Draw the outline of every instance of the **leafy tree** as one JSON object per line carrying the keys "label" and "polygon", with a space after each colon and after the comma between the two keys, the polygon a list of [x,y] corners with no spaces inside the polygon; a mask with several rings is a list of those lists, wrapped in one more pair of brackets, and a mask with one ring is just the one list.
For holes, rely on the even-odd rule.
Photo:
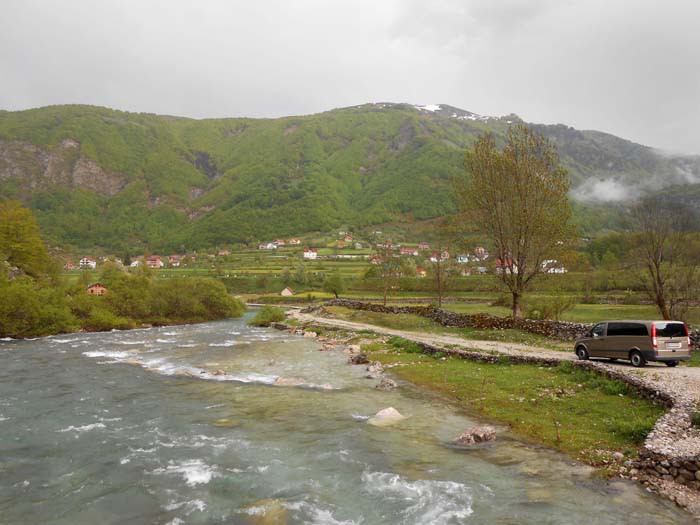
{"label": "leafy tree", "polygon": [[336,270],[333,272],[326,275],[323,285],[323,290],[329,293],[333,293],[336,299],[340,294],[345,292],[346,286],[343,278],[340,272]]}
{"label": "leafy tree", "polygon": [[697,282],[700,272],[691,257],[692,240],[692,231],[694,227],[694,211],[673,199],[656,196],[640,199],[633,209],[633,216],[635,220],[636,262],[635,269],[639,271],[641,282],[663,319],[685,319],[690,301],[696,297],[698,290]]}
{"label": "leafy tree", "polygon": [[19,268],[28,274],[37,277],[47,272],[50,268],[50,258],[41,237],[37,223],[31,211],[23,206],[18,201],[6,200],[0,202],[0,260],[4,259],[11,265]]}
{"label": "leafy tree", "polygon": [[504,150],[498,151],[493,133],[482,135],[465,155],[465,167],[468,178],[459,180],[456,186],[459,207],[466,223],[491,240],[496,250],[496,256],[503,264],[503,271],[497,274],[512,296],[512,310],[514,318],[521,316],[521,297],[537,276],[542,274],[542,261],[556,257],[565,243],[571,239],[574,229],[570,226],[571,210],[567,194],[570,184],[567,172],[561,165],[554,148],[544,137],[521,123],[509,127]]}

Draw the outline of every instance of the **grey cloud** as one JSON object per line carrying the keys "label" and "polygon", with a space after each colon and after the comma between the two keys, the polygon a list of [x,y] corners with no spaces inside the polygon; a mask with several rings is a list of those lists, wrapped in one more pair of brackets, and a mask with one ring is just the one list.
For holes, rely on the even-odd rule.
{"label": "grey cloud", "polygon": [[700,153],[700,34],[695,27],[700,17],[700,2],[675,0],[665,2],[612,0],[489,0],[383,1],[265,0],[253,2],[210,0],[206,2],[113,0],[94,1],[4,0],[0,24],[0,108],[15,109],[62,103],[90,103],[131,110],[194,116],[275,116],[307,113],[373,101],[393,101],[425,104],[446,103],[483,114],[517,113],[527,120],[538,122],[562,122],[579,128],[604,130],[664,150]]}

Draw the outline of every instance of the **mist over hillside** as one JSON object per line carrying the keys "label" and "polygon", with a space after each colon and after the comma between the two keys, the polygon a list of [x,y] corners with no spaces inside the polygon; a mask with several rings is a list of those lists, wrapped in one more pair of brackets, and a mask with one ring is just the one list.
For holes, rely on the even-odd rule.
{"label": "mist over hillside", "polygon": [[[374,224],[428,220],[455,212],[451,179],[463,175],[463,153],[481,133],[492,131],[501,143],[509,125],[520,120],[515,114],[494,118],[442,104],[418,106],[392,103],[372,103],[312,115],[267,119],[233,118],[203,120],[118,111],[94,106],[54,106],[18,112],[0,112],[0,196],[20,199],[34,210],[46,235],[57,245],[80,247],[100,246],[115,250],[133,247],[176,250],[215,246],[332,229],[342,224],[358,229]],[[674,156],[601,132],[577,130],[564,125],[531,125],[553,141],[572,178],[572,197],[582,203],[577,210],[592,217],[589,228],[608,227],[600,222],[599,203],[622,202],[671,185],[694,184],[700,182],[700,157]]]}

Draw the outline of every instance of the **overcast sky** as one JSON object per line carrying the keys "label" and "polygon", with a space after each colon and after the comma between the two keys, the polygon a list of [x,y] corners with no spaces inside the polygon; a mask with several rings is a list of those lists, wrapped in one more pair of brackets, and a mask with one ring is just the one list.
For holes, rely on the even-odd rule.
{"label": "overcast sky", "polygon": [[2,0],[0,7],[0,108],[14,110],[53,104],[88,103],[121,109],[196,117],[273,116],[314,113],[337,107],[380,101],[432,104],[445,103],[482,114],[499,115],[515,112],[529,122],[563,123],[584,129],[597,129],[670,151],[700,154],[700,0],[250,0],[161,0]]}

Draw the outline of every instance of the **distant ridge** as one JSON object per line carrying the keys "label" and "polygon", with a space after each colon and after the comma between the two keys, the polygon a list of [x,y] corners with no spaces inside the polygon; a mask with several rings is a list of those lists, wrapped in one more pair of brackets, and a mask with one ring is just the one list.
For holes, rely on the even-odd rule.
{"label": "distant ridge", "polygon": [[[196,119],[119,111],[95,106],[53,106],[16,112],[0,111],[0,196],[20,199],[34,210],[46,235],[61,246],[100,246],[117,251],[139,246],[174,250],[262,240],[349,225],[355,228],[395,221],[408,224],[454,213],[451,179],[463,175],[463,152],[480,134],[491,130],[501,141],[511,123],[522,121],[517,115],[487,116],[444,104],[416,105],[382,101],[315,114],[271,119],[237,118]],[[579,130],[563,125],[530,124],[553,141],[573,179],[572,196],[584,203],[619,202],[671,185],[693,185],[700,182],[700,157],[664,156],[647,147],[605,133]]]}

